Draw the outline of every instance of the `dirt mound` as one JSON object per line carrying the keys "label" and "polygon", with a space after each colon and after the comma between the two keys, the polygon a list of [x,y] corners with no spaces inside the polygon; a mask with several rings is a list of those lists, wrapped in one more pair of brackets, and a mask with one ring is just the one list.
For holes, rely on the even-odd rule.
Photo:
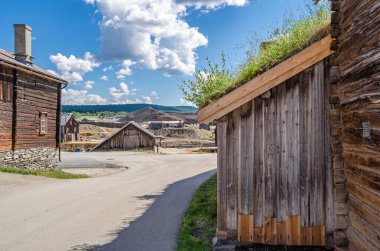
{"label": "dirt mound", "polygon": [[156,136],[166,137],[167,138],[188,139],[196,139],[213,140],[213,136],[211,132],[209,131],[199,129],[189,128],[166,128],[162,129],[152,130]]}
{"label": "dirt mound", "polygon": [[80,135],[82,140],[99,140],[107,138],[113,134],[113,133],[120,129],[116,128],[112,128],[100,127],[95,125],[85,124],[80,124]]}
{"label": "dirt mound", "polygon": [[156,110],[150,107],[148,107],[130,113],[124,117],[119,119],[118,123],[119,122],[125,123],[130,121],[134,121],[140,123],[151,121],[180,121],[181,119],[175,116],[159,111]]}

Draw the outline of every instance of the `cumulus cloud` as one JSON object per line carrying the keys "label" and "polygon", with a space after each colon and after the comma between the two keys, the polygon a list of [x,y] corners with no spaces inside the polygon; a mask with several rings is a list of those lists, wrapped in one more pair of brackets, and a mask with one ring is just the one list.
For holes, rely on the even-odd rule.
{"label": "cumulus cloud", "polygon": [[127,84],[123,82],[122,81],[119,85],[119,88],[113,87],[109,88],[109,93],[112,98],[113,102],[117,104],[126,103],[128,99],[127,100],[127,96],[131,93]]}
{"label": "cumulus cloud", "polygon": [[[242,6],[248,2],[248,0],[150,0],[84,0],[86,3],[96,5],[103,18],[99,23],[101,34],[101,53],[100,57],[104,60],[129,60],[129,62],[135,62],[135,67],[157,70],[155,69],[162,69],[166,75],[181,74],[192,75],[195,71],[196,60],[197,56],[195,50],[199,47],[207,45],[208,41],[206,37],[198,31],[198,27],[191,27],[184,18],[188,9],[190,8],[210,10],[225,6]],[[131,73],[130,66],[124,68],[123,73]],[[120,79],[129,74],[117,74]]]}
{"label": "cumulus cloud", "polygon": [[96,68],[100,66],[100,63],[96,62],[93,55],[89,52],[86,52],[83,58],[78,58],[71,54],[68,58],[60,53],[56,55],[50,55],[50,61],[56,65],[58,72],[50,71],[55,74],[71,83],[77,83],[83,81],[83,76],[87,73],[92,71]]}
{"label": "cumulus cloud", "polygon": [[87,90],[62,89],[62,103],[65,105],[91,105],[106,104],[108,100],[104,98],[99,95],[93,94],[89,94]]}
{"label": "cumulus cloud", "polygon": [[105,75],[100,78],[100,79],[104,81],[108,81],[108,77]]}
{"label": "cumulus cloud", "polygon": [[137,63],[131,60],[127,59],[128,60],[124,60],[122,64],[122,69],[119,70],[116,74],[118,79],[123,79],[127,76],[132,75],[132,71],[131,66]]}
{"label": "cumulus cloud", "polygon": [[84,88],[87,89],[92,89],[94,84],[96,83],[93,81],[86,81],[84,84]]}
{"label": "cumulus cloud", "polygon": [[148,104],[152,104],[152,98],[149,96],[142,96],[142,102]]}

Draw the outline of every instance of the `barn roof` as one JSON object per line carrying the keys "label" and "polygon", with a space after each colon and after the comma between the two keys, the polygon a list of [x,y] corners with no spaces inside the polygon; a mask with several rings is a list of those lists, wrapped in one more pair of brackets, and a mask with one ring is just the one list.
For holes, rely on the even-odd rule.
{"label": "barn roof", "polygon": [[334,52],[330,48],[332,40],[331,36],[328,36],[295,55],[260,75],[241,86],[205,107],[198,112],[198,117],[199,123],[208,123],[220,118],[238,108],[253,99],[263,94],[269,90],[280,84],[329,56]]}
{"label": "barn roof", "polygon": [[66,114],[61,114],[61,118],[60,123],[61,126],[65,126],[70,119],[73,115],[72,113],[68,113]]}
{"label": "barn roof", "polygon": [[46,70],[40,67],[35,64],[26,64],[21,62],[17,60],[16,59],[15,55],[10,52],[7,51],[0,48],[0,64],[2,64],[7,65],[11,67],[20,69],[21,71],[25,71],[33,74],[42,75],[41,77],[43,77],[48,78],[60,83],[69,83],[65,80],[60,78]]}
{"label": "barn roof", "polygon": [[103,141],[99,144],[92,150],[94,150],[98,148],[106,142],[112,138],[120,132],[126,128],[131,125],[138,129],[139,130],[150,136],[154,138],[156,138],[156,137],[152,132],[133,121],[131,121],[119,130],[113,134],[108,138]]}

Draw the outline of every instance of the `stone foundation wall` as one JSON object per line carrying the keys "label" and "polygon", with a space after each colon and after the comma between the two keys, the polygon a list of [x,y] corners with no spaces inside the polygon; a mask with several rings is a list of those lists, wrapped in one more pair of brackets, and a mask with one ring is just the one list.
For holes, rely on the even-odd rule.
{"label": "stone foundation wall", "polygon": [[22,169],[35,169],[46,170],[53,169],[57,168],[58,162],[58,153],[56,148],[45,147],[47,148],[38,148],[26,149],[14,151],[0,151],[0,166],[7,167],[14,167]]}

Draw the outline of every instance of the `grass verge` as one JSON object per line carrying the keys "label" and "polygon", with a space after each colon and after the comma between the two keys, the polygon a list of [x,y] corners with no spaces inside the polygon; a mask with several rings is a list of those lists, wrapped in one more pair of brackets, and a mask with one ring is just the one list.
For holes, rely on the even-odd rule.
{"label": "grass verge", "polygon": [[199,187],[189,206],[185,215],[180,233],[178,247],[177,251],[194,251],[192,250],[202,251],[211,250],[212,243],[212,239],[215,235],[216,230],[217,204],[217,185],[216,174]]}
{"label": "grass verge", "polygon": [[0,172],[17,174],[26,175],[42,176],[51,178],[60,179],[74,179],[89,178],[89,176],[88,175],[80,174],[75,174],[67,173],[61,170],[43,171],[45,170],[32,170],[20,169],[9,167],[0,167]]}

